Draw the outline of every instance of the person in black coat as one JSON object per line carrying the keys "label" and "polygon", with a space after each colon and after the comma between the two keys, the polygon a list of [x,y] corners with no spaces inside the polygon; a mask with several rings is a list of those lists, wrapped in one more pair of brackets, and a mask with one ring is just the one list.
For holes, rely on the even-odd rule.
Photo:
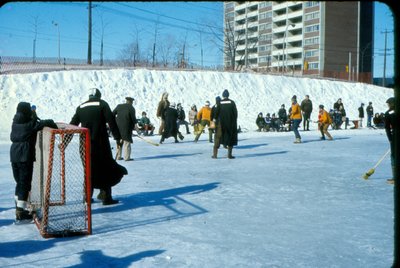
{"label": "person in black coat", "polygon": [[33,116],[30,103],[26,102],[20,102],[17,107],[17,110],[12,123],[10,138],[12,143],[10,149],[10,160],[14,177],[16,184],[15,192],[16,210],[16,220],[31,220],[32,216],[27,209],[28,204],[27,202],[32,183],[33,169],[33,164],[35,160],[35,149],[37,132],[43,129],[45,126],[57,129],[57,126],[52,119],[44,120],[40,120],[36,117]]}
{"label": "person in black coat", "polygon": [[112,187],[119,183],[124,175],[128,174],[126,168],[118,164],[113,158],[107,130],[107,124],[108,124],[114,138],[120,147],[121,136],[116,123],[115,118],[107,102],[101,99],[101,92],[96,88],[90,89],[90,90],[89,100],[78,106],[74,115],[71,120],[70,124],[75,125],[81,125],[81,126],[89,129],[91,138],[91,152],[90,156],[91,162],[91,178],[92,194],[93,192],[93,188],[100,189],[100,194],[96,197],[103,201],[103,205],[109,205],[118,203],[120,201],[112,199]]}
{"label": "person in black coat", "polygon": [[160,143],[161,145],[164,141],[164,140],[170,137],[174,137],[176,143],[180,142],[177,140],[178,130],[177,123],[178,113],[174,106],[176,106],[174,102],[171,102],[169,107],[165,109],[165,116],[164,114],[165,121],[165,125],[164,130],[161,137]]}
{"label": "person in black coat", "polygon": [[370,127],[372,126],[371,122],[373,117],[374,117],[374,110],[372,104],[372,102],[369,102],[369,104],[366,108],[367,118],[367,126]]}
{"label": "person in black coat", "polygon": [[309,95],[306,95],[304,100],[300,103],[302,104],[300,105],[303,116],[303,131],[309,131],[309,125],[311,114],[313,109],[312,102],[309,98]]}
{"label": "person in black coat", "polygon": [[[395,164],[394,147],[394,143],[393,145],[394,137],[395,133],[394,132],[398,127],[398,123],[396,114],[395,113],[395,101],[394,97],[390,97],[386,102],[388,106],[389,110],[385,112],[384,119],[385,133],[386,131],[387,138],[390,144],[391,156],[392,175],[394,176],[395,174],[395,168],[396,162]],[[395,183],[394,178],[390,179],[387,179],[388,183],[394,184]]]}
{"label": "person in black coat", "polygon": [[124,157],[125,161],[129,161],[134,160],[130,157],[131,155],[131,145],[133,141],[132,138],[132,132],[134,129],[138,129],[135,108],[133,107],[133,103],[134,99],[130,97],[126,97],[126,103],[117,105],[117,106],[113,111],[119,131],[121,135],[122,142],[122,146],[117,146],[116,160],[122,160],[121,154],[124,150]]}
{"label": "person in black coat", "polygon": [[361,103],[361,105],[358,109],[359,115],[359,120],[360,122],[359,127],[364,127],[362,126],[364,115],[364,103]]}
{"label": "person in black coat", "polygon": [[189,127],[189,123],[185,120],[186,116],[182,106],[181,103],[179,103],[177,104],[178,118],[177,123],[178,127],[178,131],[180,126],[180,125],[184,124],[186,128],[186,134],[190,134]]}
{"label": "person in black coat", "polygon": [[263,131],[265,128],[265,121],[263,115],[263,114],[264,113],[260,112],[257,117],[256,120],[256,124],[258,128],[257,132],[258,131],[260,132]]}
{"label": "person in black coat", "polygon": [[238,114],[235,102],[229,98],[229,93],[227,89],[225,89],[222,94],[223,99],[222,99],[218,108],[217,109],[217,113],[216,117],[220,119],[221,129],[221,142],[228,150],[228,158],[231,159],[236,158],[232,154],[233,145],[234,146],[238,144],[238,135],[237,122]]}

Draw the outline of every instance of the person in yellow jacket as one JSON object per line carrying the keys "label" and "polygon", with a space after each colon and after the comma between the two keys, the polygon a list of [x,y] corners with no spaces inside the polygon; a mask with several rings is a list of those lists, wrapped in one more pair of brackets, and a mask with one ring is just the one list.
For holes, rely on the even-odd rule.
{"label": "person in yellow jacket", "polygon": [[296,95],[294,95],[291,100],[292,102],[290,116],[291,122],[292,120],[293,131],[295,135],[296,141],[295,139],[294,143],[301,143],[301,138],[298,128],[302,120],[301,110],[300,106],[297,102],[297,98]]}
{"label": "person in yellow jacket", "polygon": [[329,114],[325,109],[324,111],[324,105],[320,104],[322,105],[319,105],[319,110],[318,123],[319,129],[321,133],[321,140],[325,140],[325,134],[328,138],[328,140],[332,140],[333,139],[329,132],[328,131],[328,127],[331,125],[332,121],[332,120]]}
{"label": "person in yellow jacket", "polygon": [[197,119],[200,124],[198,133],[196,136],[194,141],[197,142],[205,127],[208,126],[209,136],[209,142],[213,142],[212,138],[213,130],[209,128],[211,119],[211,113],[210,102],[208,101],[206,101],[205,106],[203,106],[197,114]]}

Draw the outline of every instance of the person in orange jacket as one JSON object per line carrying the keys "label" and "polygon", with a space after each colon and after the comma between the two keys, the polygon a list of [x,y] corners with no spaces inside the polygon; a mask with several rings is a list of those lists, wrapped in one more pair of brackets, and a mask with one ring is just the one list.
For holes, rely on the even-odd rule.
{"label": "person in orange jacket", "polygon": [[205,102],[205,106],[203,106],[197,114],[197,119],[200,124],[198,133],[196,136],[194,141],[197,142],[205,127],[208,126],[209,134],[209,142],[213,142],[212,138],[213,130],[209,128],[211,119],[211,112],[210,103],[211,102],[207,101]]}
{"label": "person in orange jacket", "polygon": [[331,125],[332,121],[331,117],[330,116],[326,110],[324,110],[324,105],[320,104],[322,105],[319,105],[319,110],[318,123],[319,129],[321,133],[321,140],[325,140],[325,134],[328,138],[328,140],[332,140],[333,139],[329,132],[328,131],[328,127]]}
{"label": "person in orange jacket", "polygon": [[301,137],[297,127],[299,127],[302,120],[301,110],[300,106],[297,102],[297,98],[296,95],[294,95],[291,100],[292,102],[290,116],[291,121],[292,119],[293,125],[293,131],[295,135],[296,141],[295,139],[294,143],[301,143]]}

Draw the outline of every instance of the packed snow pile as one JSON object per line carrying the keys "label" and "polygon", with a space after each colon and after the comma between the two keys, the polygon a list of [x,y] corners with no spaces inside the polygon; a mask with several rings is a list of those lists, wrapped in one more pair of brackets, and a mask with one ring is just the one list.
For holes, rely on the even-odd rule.
{"label": "packed snow pile", "polygon": [[100,89],[103,99],[109,103],[112,110],[120,103],[124,103],[127,96],[135,98],[135,106],[138,118],[142,111],[146,111],[148,116],[157,127],[160,123],[156,117],[157,106],[163,92],[168,92],[170,101],[181,103],[187,115],[190,108],[194,103],[199,110],[208,99],[214,105],[216,96],[221,96],[224,89],[228,89],[230,93],[230,98],[236,102],[239,116],[237,125],[250,130],[256,129],[255,120],[259,112],[268,113],[277,113],[283,103],[289,109],[291,97],[295,94],[300,103],[305,95],[309,95],[314,107],[314,111],[310,117],[314,122],[317,118],[318,105],[323,104],[328,111],[338,99],[342,98],[349,120],[358,118],[358,108],[362,102],[367,106],[369,101],[373,102],[375,112],[383,112],[387,110],[385,102],[387,98],[393,96],[393,90],[368,84],[284,76],[206,71],[164,71],[141,69],[134,70],[120,69],[113,70],[64,71],[28,74],[0,75],[1,118],[0,123],[0,141],[8,140],[12,119],[19,101],[26,101],[36,105],[38,116],[43,119],[51,118],[58,122],[69,122],[74,113],[77,106],[88,99],[88,89],[95,87]]}

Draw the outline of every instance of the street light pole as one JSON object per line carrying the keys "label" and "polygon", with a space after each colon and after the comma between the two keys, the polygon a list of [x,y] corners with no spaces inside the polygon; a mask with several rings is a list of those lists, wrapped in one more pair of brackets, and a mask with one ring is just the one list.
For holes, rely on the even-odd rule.
{"label": "street light pole", "polygon": [[295,24],[287,24],[284,34],[283,47],[284,48],[283,51],[283,68],[286,73],[287,65],[287,46],[286,41],[288,29],[289,26],[295,27]]}
{"label": "street light pole", "polygon": [[57,27],[58,33],[58,61],[59,65],[61,63],[60,52],[60,33],[59,24],[57,22],[53,21],[52,20],[52,24]]}

